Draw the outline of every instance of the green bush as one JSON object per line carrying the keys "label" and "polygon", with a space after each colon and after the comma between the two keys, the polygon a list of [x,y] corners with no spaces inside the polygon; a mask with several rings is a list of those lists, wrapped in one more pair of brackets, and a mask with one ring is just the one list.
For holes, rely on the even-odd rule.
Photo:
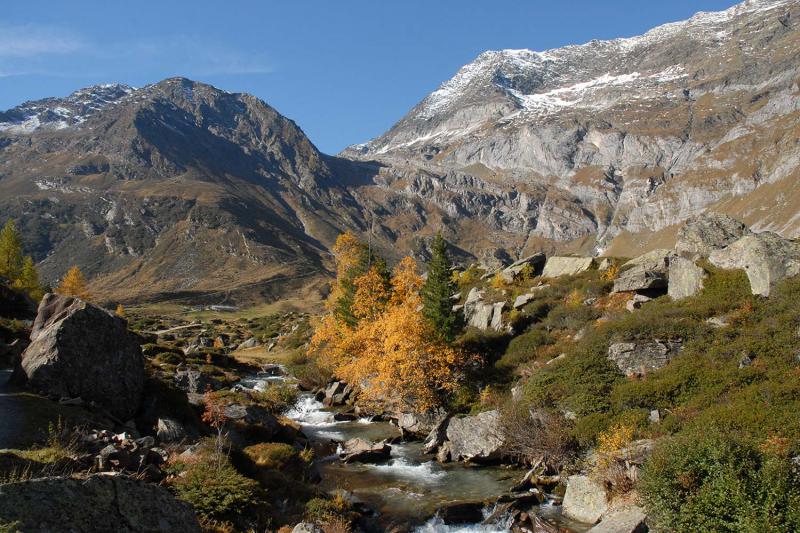
{"label": "green bush", "polygon": [[259,497],[258,483],[240,474],[227,462],[227,458],[223,458],[218,462],[216,456],[210,454],[208,458],[197,463],[187,465],[181,476],[176,477],[172,486],[176,493],[178,498],[191,504],[199,516],[207,520],[222,520],[235,518],[236,514],[242,512]]}
{"label": "green bush", "polygon": [[704,430],[674,438],[658,448],[645,466],[639,489],[648,511],[648,515],[659,530],[694,532],[732,532],[800,531],[800,478],[797,467],[785,455],[765,453],[751,444],[731,436],[704,428]]}
{"label": "green bush", "polygon": [[298,452],[293,446],[282,443],[261,443],[244,448],[243,452],[256,466],[269,469],[282,470],[298,462],[299,458]]}
{"label": "green bush", "polygon": [[524,363],[535,360],[537,356],[538,349],[553,342],[551,336],[543,328],[535,328],[512,339],[509,343],[503,356],[497,361],[496,366],[501,367],[516,367]]}

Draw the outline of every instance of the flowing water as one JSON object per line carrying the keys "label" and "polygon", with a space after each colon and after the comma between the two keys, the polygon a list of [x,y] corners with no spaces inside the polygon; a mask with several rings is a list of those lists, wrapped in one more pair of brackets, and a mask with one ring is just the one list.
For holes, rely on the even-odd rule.
{"label": "flowing water", "polygon": [[[310,394],[303,393],[297,406],[286,415],[301,424],[303,431],[315,445],[321,475],[321,489],[330,492],[343,490],[378,511],[385,522],[407,522],[421,524],[415,531],[419,533],[489,533],[510,531],[510,525],[502,520],[495,524],[447,525],[437,518],[430,518],[443,503],[491,500],[504,493],[525,473],[516,468],[488,466],[472,466],[461,463],[441,464],[421,452],[422,444],[418,442],[392,443],[391,456],[387,461],[374,464],[342,463],[335,454],[337,443],[358,437],[373,441],[400,437],[399,429],[386,422],[371,422],[366,419],[347,421],[334,421],[335,410],[326,408]],[[559,518],[559,507],[542,505],[540,514],[553,518],[563,526],[569,525]],[[254,381],[247,381],[247,387]]]}

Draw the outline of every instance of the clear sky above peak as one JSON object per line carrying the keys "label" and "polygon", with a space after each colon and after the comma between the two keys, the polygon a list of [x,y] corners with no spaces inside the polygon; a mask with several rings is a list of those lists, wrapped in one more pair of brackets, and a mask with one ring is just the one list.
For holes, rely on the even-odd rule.
{"label": "clear sky above peak", "polygon": [[521,0],[359,0],[163,1],[139,0],[132,2],[31,0],[4,3],[0,19],[0,109],[10,108],[26,100],[65,95],[80,87],[113,81],[139,86],[173,76],[184,76],[231,91],[253,93],[298,123],[323,152],[335,153],[349,145],[368,140],[384,132],[438,85],[485,50],[505,48],[543,50],[586,41],[638,35],[657,25],[687,18],[696,12],[723,10],[738,2],[731,0],[673,0],[669,2],[643,2],[639,0],[575,0],[568,2]]}

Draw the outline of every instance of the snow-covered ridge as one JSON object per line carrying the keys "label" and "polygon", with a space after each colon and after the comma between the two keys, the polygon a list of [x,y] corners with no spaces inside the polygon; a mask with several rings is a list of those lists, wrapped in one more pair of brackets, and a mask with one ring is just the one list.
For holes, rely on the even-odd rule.
{"label": "snow-covered ridge", "polygon": [[[682,34],[696,41],[721,43],[729,38],[731,25],[739,18],[763,14],[777,13],[797,0],[749,0],[723,11],[717,12],[700,12],[687,20],[661,25],[640,36],[602,41],[596,40],[580,45],[572,45],[540,52],[525,49],[515,50],[487,51],[481,54],[472,62],[461,68],[454,77],[444,83],[420,103],[413,114],[416,119],[428,120],[446,112],[473,91],[489,88],[494,88],[517,97],[525,109],[547,110],[575,103],[575,98],[561,98],[565,94],[573,95],[580,90],[590,91],[606,86],[648,78],[652,81],[667,81],[675,79],[676,72],[626,72],[617,66],[623,64],[625,58],[643,52],[643,48],[653,46]],[[605,62],[609,63],[606,71],[598,72],[596,67]],[[525,87],[513,86],[521,80]]]}
{"label": "snow-covered ridge", "polygon": [[58,130],[79,125],[94,114],[110,105],[114,105],[135,91],[132,87],[121,84],[102,84],[78,90],[64,98],[48,98],[41,100],[26,102],[12,109],[0,113],[0,132],[15,134],[29,134],[39,130]]}

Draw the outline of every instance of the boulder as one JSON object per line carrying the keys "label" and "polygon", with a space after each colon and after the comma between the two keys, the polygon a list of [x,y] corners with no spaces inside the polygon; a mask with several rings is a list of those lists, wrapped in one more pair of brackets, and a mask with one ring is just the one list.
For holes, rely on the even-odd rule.
{"label": "boulder", "polygon": [[563,276],[575,275],[590,269],[593,263],[593,258],[589,257],[549,257],[542,272],[542,277],[553,278]]}
{"label": "boulder", "polygon": [[437,509],[436,514],[444,523],[449,525],[464,524],[473,524],[482,522],[484,518],[483,513],[484,503],[479,501],[469,501],[465,502],[460,502],[445,504]]}
{"label": "boulder", "polygon": [[217,384],[211,379],[196,368],[181,365],[175,370],[174,379],[174,384],[178,389],[188,393],[197,394],[203,394],[208,388],[217,389]]}
{"label": "boulder", "polygon": [[259,342],[256,338],[252,337],[247,339],[238,345],[237,349],[248,349],[257,347],[261,344]]}
{"label": "boulder", "polygon": [[542,267],[545,263],[546,259],[545,254],[540,252],[516,261],[501,271],[501,275],[505,281],[510,283],[517,279],[526,267],[530,267],[534,273],[541,271]]}
{"label": "boulder", "polygon": [[313,523],[307,522],[300,522],[292,529],[292,533],[324,533],[324,530],[319,526]]}
{"label": "boulder", "polygon": [[425,454],[429,454],[433,453],[443,445],[447,437],[447,428],[449,421],[449,417],[444,415],[430,431],[423,444],[422,452]]}
{"label": "boulder", "polygon": [[223,411],[229,431],[230,438],[237,446],[242,447],[252,443],[271,440],[277,436],[283,428],[278,419],[265,408],[255,405],[245,405],[233,403],[224,407]]}
{"label": "boulder", "polygon": [[517,296],[513,304],[513,309],[518,309],[526,305],[534,299],[535,295],[531,293],[528,293]]}
{"label": "boulder", "polygon": [[479,301],[470,304],[466,304],[464,308],[466,322],[468,326],[474,327],[483,330],[487,330],[492,322],[495,311],[495,308],[493,304],[484,303]]}
{"label": "boulder", "polygon": [[645,303],[652,300],[652,298],[641,294],[635,293],[631,299],[626,303],[626,308],[629,312],[633,312],[638,309]]}
{"label": "boulder", "polygon": [[84,479],[58,477],[42,478],[0,485],[0,523],[16,523],[16,529],[28,532],[48,532],[59,531],[82,532],[109,531],[124,533],[150,533],[156,531],[168,531],[176,533],[197,533],[201,531],[197,518],[189,505],[178,500],[165,488],[122,475],[95,474]]}
{"label": "boulder", "polygon": [[675,257],[670,260],[668,279],[668,295],[674,300],[678,300],[696,295],[702,290],[704,285],[705,271],[691,260],[683,257]]}
{"label": "boulder", "polygon": [[421,413],[402,413],[396,416],[397,425],[403,433],[407,433],[418,436],[426,436],[434,429],[440,425],[443,420],[447,418],[447,413],[442,409],[436,409]]}
{"label": "boulder", "polygon": [[645,342],[625,342],[610,344],[608,351],[608,358],[614,362],[621,372],[628,376],[643,375],[650,371],[662,368],[675,356],[682,350],[682,340],[654,340]]}
{"label": "boulder", "polygon": [[668,284],[669,263],[674,254],[671,250],[657,249],[642,255],[629,261],[622,266],[622,271],[614,282],[613,292],[627,292],[666,289]]}
{"label": "boulder", "polygon": [[165,443],[179,442],[186,437],[186,433],[182,424],[176,420],[171,418],[159,418],[157,422],[157,436],[160,442]]}
{"label": "boulder", "polygon": [[476,415],[451,418],[447,426],[446,434],[450,449],[451,459],[455,461],[463,461],[484,462],[497,460],[502,457],[504,449],[504,443],[500,428],[500,414],[495,410],[480,413]]}
{"label": "boulder", "polygon": [[384,440],[378,443],[374,443],[360,438],[357,438],[346,441],[343,445],[339,453],[340,458],[346,463],[357,462],[365,463],[386,460],[390,457],[391,447]]}
{"label": "boulder", "polygon": [[505,307],[505,302],[498,302],[493,304],[491,325],[491,328],[496,331],[500,331],[503,327],[502,314]]}
{"label": "boulder", "polygon": [[796,241],[785,239],[772,232],[765,232],[756,234],[744,236],[723,249],[712,252],[709,257],[709,262],[718,267],[728,269],[744,269],[749,279],[752,293],[756,295],[769,296],[770,292],[774,285],[783,279],[797,275],[800,271],[800,243]]}
{"label": "boulder", "polygon": [[677,254],[692,258],[707,257],[713,252],[724,248],[733,242],[750,233],[745,224],[727,215],[711,212],[707,212],[688,219],[678,232],[675,250]]}
{"label": "boulder", "polygon": [[31,334],[31,343],[22,355],[21,366],[30,387],[50,396],[73,398],[79,397],[88,402],[95,402],[120,420],[130,420],[139,408],[144,387],[145,372],[139,337],[127,330],[127,320],[77,298],[47,293],[42,300]]}
{"label": "boulder", "polygon": [[598,482],[585,475],[573,475],[568,478],[566,490],[562,506],[562,514],[571,519],[581,522],[592,524],[597,523],[608,508],[608,498],[605,488]]}
{"label": "boulder", "polygon": [[634,505],[630,505],[613,509],[606,513],[599,524],[589,529],[587,533],[645,533],[649,530],[646,524],[646,516],[644,510],[640,507]]}

